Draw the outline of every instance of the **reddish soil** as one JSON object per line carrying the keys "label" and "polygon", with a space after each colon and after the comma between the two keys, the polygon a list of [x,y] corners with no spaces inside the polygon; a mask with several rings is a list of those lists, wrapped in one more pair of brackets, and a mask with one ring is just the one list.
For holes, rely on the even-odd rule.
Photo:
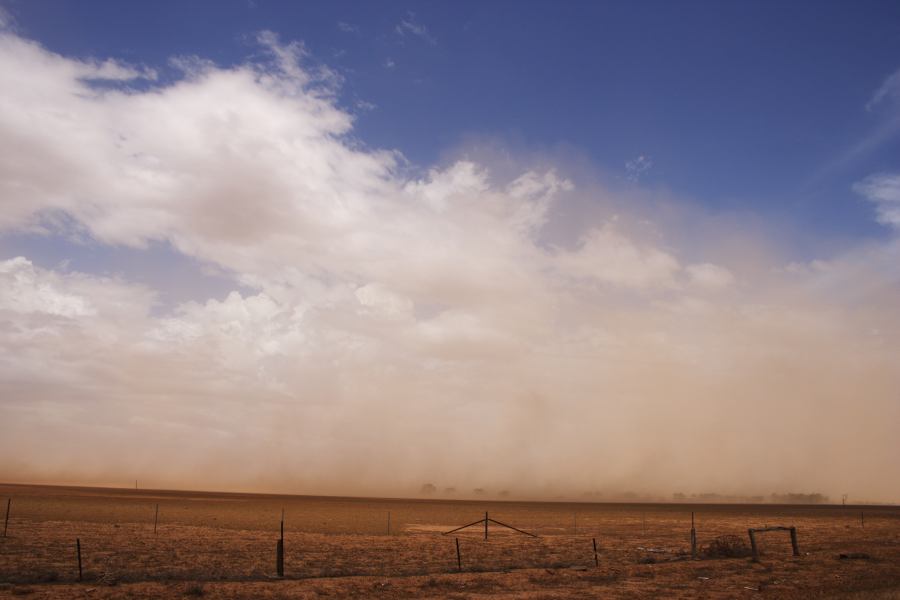
{"label": "reddish soil", "polygon": [[[192,597],[225,598],[311,598],[316,597],[451,598],[507,597],[528,598],[872,598],[900,600],[900,507],[557,503],[362,499],[0,485],[0,519],[5,511],[5,497],[13,498],[7,538],[0,538],[0,595],[36,598],[125,598]],[[762,533],[760,562],[747,557],[690,559],[690,513],[694,510],[700,550],[718,536],[733,534],[746,541],[748,527],[791,525],[798,527],[801,556],[794,558],[787,532]],[[539,535],[537,539],[491,524],[487,541],[481,525],[445,537],[441,532],[483,518],[485,510],[494,519]],[[285,512],[285,578],[275,579],[275,547],[282,507]],[[83,578],[78,583],[75,538],[82,543]],[[455,539],[459,539],[463,571],[458,573]],[[155,535],[153,521],[157,503],[160,521]],[[592,539],[599,545],[596,566]],[[865,526],[860,526],[860,510],[865,512]],[[391,516],[391,533],[387,532],[388,511]]]}

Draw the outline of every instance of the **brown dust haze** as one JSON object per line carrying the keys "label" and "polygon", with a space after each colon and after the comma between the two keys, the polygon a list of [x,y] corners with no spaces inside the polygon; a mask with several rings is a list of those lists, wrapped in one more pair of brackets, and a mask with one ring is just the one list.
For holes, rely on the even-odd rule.
{"label": "brown dust haze", "polygon": [[[429,169],[411,165],[396,151],[368,148],[353,137],[354,116],[335,101],[336,78],[306,65],[302,47],[260,33],[258,61],[225,68],[200,59],[177,59],[183,76],[171,83],[153,82],[154,73],[116,61],[94,62],[63,57],[5,29],[0,32],[0,192],[0,233],[53,239],[79,258],[75,263],[3,254],[0,263],[0,480],[177,488],[393,496],[415,495],[429,482],[443,495],[470,497],[478,487],[489,497],[615,499],[628,491],[644,498],[710,492],[740,496],[803,491],[875,501],[900,501],[900,235],[882,211],[885,235],[862,245],[810,239],[798,228],[759,215],[706,212],[689,200],[602,172],[571,152],[512,148],[470,139]],[[871,180],[855,190],[860,201],[884,208]]]}

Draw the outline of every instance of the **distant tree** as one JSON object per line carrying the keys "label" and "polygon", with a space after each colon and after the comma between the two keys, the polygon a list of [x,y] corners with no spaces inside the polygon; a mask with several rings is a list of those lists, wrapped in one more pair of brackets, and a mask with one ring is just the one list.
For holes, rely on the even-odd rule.
{"label": "distant tree", "polygon": [[473,488],[473,493],[477,495],[483,495],[485,492],[486,491],[482,488],[475,488],[474,490]]}
{"label": "distant tree", "polygon": [[445,487],[444,489],[444,493],[447,494],[455,494],[456,492],[456,488],[454,487]]}
{"label": "distant tree", "polygon": [[509,497],[510,493],[509,490],[503,490],[499,493],[500,497]]}
{"label": "distant tree", "polygon": [[706,492],[704,493],[700,493],[698,497],[705,501],[718,501],[722,499],[722,497],[720,494],[713,492]]}
{"label": "distant tree", "polygon": [[791,504],[816,504],[827,503],[829,500],[828,496],[818,493],[788,493],[780,494],[772,493],[770,497],[772,502],[776,503]]}
{"label": "distant tree", "polygon": [[429,495],[434,494],[437,490],[436,486],[431,483],[426,483],[422,485],[420,492],[425,495]]}

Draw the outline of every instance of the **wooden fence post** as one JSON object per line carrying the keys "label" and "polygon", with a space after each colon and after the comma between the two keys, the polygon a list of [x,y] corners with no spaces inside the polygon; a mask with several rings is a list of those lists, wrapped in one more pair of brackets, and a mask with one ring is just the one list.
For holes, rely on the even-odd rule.
{"label": "wooden fence post", "polygon": [[753,562],[759,562],[759,557],[758,550],[753,529],[752,528],[748,530],[751,546],[752,558]]}
{"label": "wooden fence post", "polygon": [[82,563],[81,550],[80,539],[76,537],[76,549],[78,568],[78,582],[81,582],[83,577],[82,570]]}
{"label": "wooden fence post", "polygon": [[280,524],[280,537],[276,546],[276,569],[278,577],[284,577],[284,508],[282,512]]}
{"label": "wooden fence post", "polygon": [[791,527],[789,531],[791,540],[793,555],[796,556],[800,556],[799,545],[798,547],[797,531],[796,527]]}
{"label": "wooden fence post", "polygon": [[694,511],[691,514],[692,521],[691,534],[691,554],[692,558],[697,559],[697,545],[696,532],[694,518]]}
{"label": "wooden fence post", "polygon": [[460,550],[459,539],[455,537],[456,551],[457,555],[458,571],[460,572],[462,571],[461,564],[461,555]]}
{"label": "wooden fence post", "polygon": [[599,567],[598,551],[597,548],[596,538],[592,538],[593,543],[593,547],[595,564],[596,567]]}
{"label": "wooden fence post", "polygon": [[157,503],[156,505],[154,521],[154,533],[156,536],[157,532],[158,518],[159,508],[159,504]]}
{"label": "wooden fence post", "polygon": [[284,544],[282,539],[278,539],[276,545],[276,570],[278,577],[284,577]]}
{"label": "wooden fence post", "polygon": [[387,535],[391,535],[391,513],[392,512],[388,511],[387,516]]}
{"label": "wooden fence post", "polygon": [[8,523],[10,511],[11,501],[11,496],[8,500],[4,525],[4,530],[3,537],[7,536]]}
{"label": "wooden fence post", "polygon": [[488,513],[486,510],[485,515],[484,524],[485,522],[484,529],[484,539],[487,540],[488,538],[488,521],[489,521],[488,517]]}

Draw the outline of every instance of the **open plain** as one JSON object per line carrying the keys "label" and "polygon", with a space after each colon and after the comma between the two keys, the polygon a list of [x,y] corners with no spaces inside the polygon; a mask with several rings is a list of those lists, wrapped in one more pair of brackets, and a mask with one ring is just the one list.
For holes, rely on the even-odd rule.
{"label": "open plain", "polygon": [[[648,598],[806,598],[811,597],[900,598],[900,507],[843,506],[636,504],[370,499],[10,485],[1,485],[0,499],[12,498],[7,536],[0,539],[0,595],[40,598],[108,598],[182,596],[221,598],[405,597]],[[748,528],[789,524],[798,527],[800,556],[794,558],[787,533],[773,532],[761,535],[759,563],[748,557],[706,557],[703,553],[717,536],[734,535],[746,541]],[[536,534],[537,539],[491,524],[485,541],[483,524],[447,536],[441,533],[482,518],[487,510],[491,518]],[[275,550],[284,509],[285,578],[275,578]],[[690,559],[691,512],[695,513],[700,558]],[[81,542],[83,580],[79,583],[75,539]]]}

